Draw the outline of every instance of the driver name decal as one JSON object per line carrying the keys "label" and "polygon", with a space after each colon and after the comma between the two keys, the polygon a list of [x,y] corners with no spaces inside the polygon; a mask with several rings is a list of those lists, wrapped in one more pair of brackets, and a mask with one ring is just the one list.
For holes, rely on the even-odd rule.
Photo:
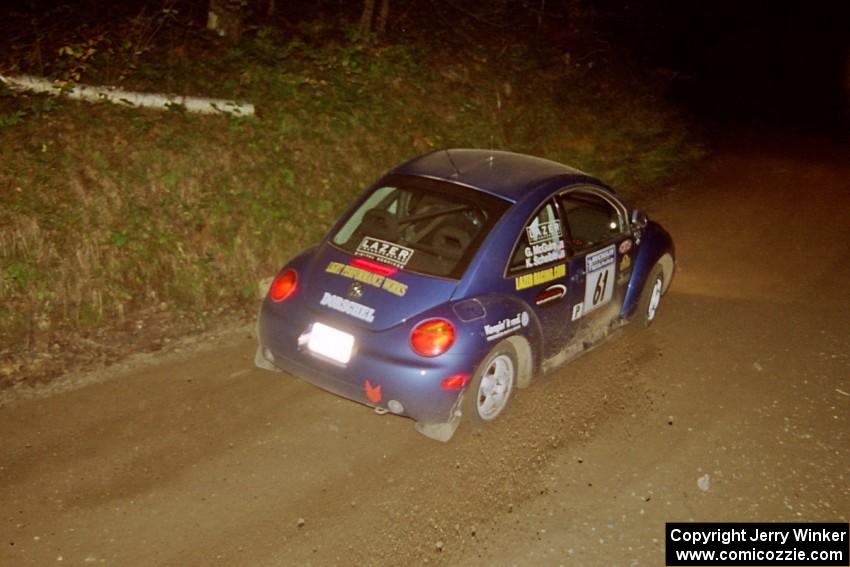
{"label": "driver name decal", "polygon": [[413,249],[386,241],[376,238],[365,236],[359,244],[356,250],[356,254],[380,261],[398,268],[403,268],[409,261],[414,252]]}
{"label": "driver name decal", "polygon": [[525,247],[525,264],[526,268],[531,268],[552,262],[566,257],[564,240],[553,241],[536,244]]}

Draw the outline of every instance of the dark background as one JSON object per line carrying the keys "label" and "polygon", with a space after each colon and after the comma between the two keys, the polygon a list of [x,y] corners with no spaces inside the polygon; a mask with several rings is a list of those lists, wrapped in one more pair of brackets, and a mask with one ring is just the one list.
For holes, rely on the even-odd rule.
{"label": "dark background", "polygon": [[620,10],[621,15],[631,12],[634,17],[609,20],[611,37],[625,50],[635,49],[643,65],[668,68],[674,73],[669,90],[671,100],[685,106],[704,122],[724,124],[731,123],[774,125],[837,132],[846,126],[848,98],[850,90],[850,2],[678,2],[656,1],[636,4]]}
{"label": "dark background", "polygon": [[[741,1],[687,2],[664,0],[647,0],[636,2],[573,0],[492,0],[487,2],[464,0],[390,0],[390,15],[383,41],[402,42],[408,37],[446,44],[477,43],[497,53],[509,43],[523,43],[535,48],[542,59],[569,54],[573,61],[600,61],[653,81],[665,81],[668,99],[688,110],[701,125],[710,127],[736,124],[785,127],[840,133],[847,128],[850,85],[850,2],[803,2]],[[0,6],[0,43],[6,51],[0,71],[15,66],[15,59],[37,33],[47,36],[90,33],[138,12],[141,5],[155,10],[172,5],[200,31],[206,22],[207,0],[102,2],[91,0],[35,0]],[[347,21],[356,26],[363,8],[363,1],[277,1],[272,16],[265,13],[268,0],[244,0],[247,34],[252,23],[272,24],[285,29],[310,20]]]}

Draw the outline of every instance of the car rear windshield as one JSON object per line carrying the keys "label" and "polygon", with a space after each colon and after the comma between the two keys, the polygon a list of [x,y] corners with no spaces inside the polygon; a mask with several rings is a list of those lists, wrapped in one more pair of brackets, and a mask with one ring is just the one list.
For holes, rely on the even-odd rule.
{"label": "car rear windshield", "polygon": [[332,238],[332,243],[350,253],[404,269],[429,275],[459,279],[486,236],[510,204],[502,199],[465,186],[412,176],[390,176],[380,181],[358,208],[352,213]]}

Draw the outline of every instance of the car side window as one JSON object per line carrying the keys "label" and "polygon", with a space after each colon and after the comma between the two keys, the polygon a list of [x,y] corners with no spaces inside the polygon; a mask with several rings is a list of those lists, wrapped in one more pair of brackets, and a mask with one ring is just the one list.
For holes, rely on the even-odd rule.
{"label": "car side window", "polygon": [[524,228],[513,251],[508,269],[508,275],[526,270],[548,266],[566,258],[566,253],[562,227],[553,202],[549,201],[534,214]]}
{"label": "car side window", "polygon": [[625,221],[616,207],[610,202],[602,197],[588,192],[572,191],[560,196],[559,201],[566,224],[572,248],[580,252],[611,240],[625,231]]}

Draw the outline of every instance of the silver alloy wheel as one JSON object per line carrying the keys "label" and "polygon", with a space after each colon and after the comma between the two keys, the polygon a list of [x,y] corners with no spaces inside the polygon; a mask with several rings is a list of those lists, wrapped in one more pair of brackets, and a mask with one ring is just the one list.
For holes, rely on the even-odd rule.
{"label": "silver alloy wheel", "polygon": [[512,358],[506,354],[499,354],[490,361],[481,378],[477,392],[476,407],[478,415],[482,420],[490,421],[496,418],[506,406],[513,387],[515,376],[515,367]]}
{"label": "silver alloy wheel", "polygon": [[660,275],[654,280],[646,315],[647,321],[651,321],[654,319],[662,294],[663,280]]}

